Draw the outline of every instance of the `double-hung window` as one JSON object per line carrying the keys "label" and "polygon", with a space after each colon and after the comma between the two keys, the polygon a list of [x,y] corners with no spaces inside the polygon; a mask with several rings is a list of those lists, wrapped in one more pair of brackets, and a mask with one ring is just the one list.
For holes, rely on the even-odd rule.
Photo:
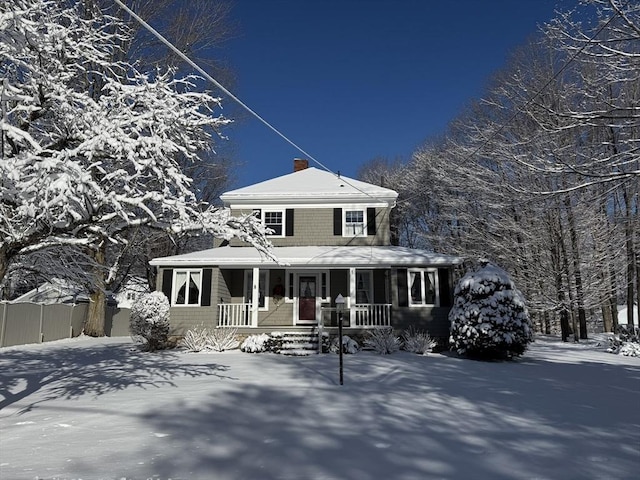
{"label": "double-hung window", "polygon": [[366,236],[367,232],[366,227],[366,219],[365,210],[351,210],[345,209],[344,214],[344,225],[343,236]]}
{"label": "double-hung window", "polygon": [[184,305],[199,306],[201,302],[202,278],[202,270],[199,269],[195,270],[175,270],[172,291],[172,305]]}
{"label": "double-hung window", "polygon": [[438,305],[438,298],[437,271],[433,269],[410,269],[407,273],[408,277],[409,297],[409,302],[410,306]]}
{"label": "double-hung window", "polygon": [[282,211],[264,211],[264,221],[265,227],[272,230],[271,236],[284,236],[284,219]]}

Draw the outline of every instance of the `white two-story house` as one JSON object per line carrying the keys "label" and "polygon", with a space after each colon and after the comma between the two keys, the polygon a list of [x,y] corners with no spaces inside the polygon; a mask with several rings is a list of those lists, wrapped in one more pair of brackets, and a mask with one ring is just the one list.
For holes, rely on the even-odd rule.
{"label": "white two-story house", "polygon": [[158,289],[166,294],[171,304],[171,322],[177,335],[194,326],[236,327],[241,334],[306,329],[320,325],[329,330],[337,325],[335,298],[342,294],[348,309],[343,316],[343,326],[353,333],[373,328],[388,327],[401,331],[411,326],[437,337],[447,337],[449,326],[447,317],[452,301],[453,270],[461,258],[391,245],[390,216],[398,195],[396,191],[309,167],[305,160],[295,160],[293,173],[225,193],[220,198],[235,216],[254,212],[272,231],[273,252],[280,262],[276,263],[262,255],[254,248],[236,239],[217,247],[188,254],[153,259],[151,264],[158,269]]}

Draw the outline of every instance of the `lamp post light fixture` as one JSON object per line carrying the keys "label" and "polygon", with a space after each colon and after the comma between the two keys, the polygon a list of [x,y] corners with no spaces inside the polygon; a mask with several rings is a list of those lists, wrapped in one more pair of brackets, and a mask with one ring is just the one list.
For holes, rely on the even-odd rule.
{"label": "lamp post light fixture", "polygon": [[343,316],[345,308],[345,298],[340,294],[336,297],[335,302],[338,319],[339,345],[339,377],[340,385],[343,385]]}

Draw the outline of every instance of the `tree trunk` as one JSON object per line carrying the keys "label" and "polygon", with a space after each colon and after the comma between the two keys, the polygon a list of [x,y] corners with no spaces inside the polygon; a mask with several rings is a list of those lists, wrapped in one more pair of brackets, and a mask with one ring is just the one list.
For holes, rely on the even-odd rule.
{"label": "tree trunk", "polygon": [[603,320],[603,330],[608,333],[613,331],[613,326],[612,313],[608,305],[604,301],[601,307],[602,314]]}
{"label": "tree trunk", "polygon": [[634,289],[635,279],[635,254],[633,242],[633,223],[632,219],[633,215],[632,210],[631,200],[626,189],[623,189],[623,196],[625,203],[626,222],[625,231],[625,239],[627,255],[627,323],[632,328],[634,324],[634,305],[635,287]]}
{"label": "tree trunk", "polygon": [[[9,259],[5,248],[0,248],[0,285],[7,274],[9,263]],[[0,292],[0,300],[4,299],[8,299],[8,288],[4,287]]]}
{"label": "tree trunk", "polygon": [[565,199],[565,205],[567,212],[567,216],[571,245],[573,270],[576,292],[576,297],[579,328],[579,339],[588,339],[586,316],[584,302],[584,294],[580,262],[580,255],[573,211],[571,204],[571,200],[568,195]]}
{"label": "tree trunk", "polygon": [[105,319],[106,301],[104,268],[106,260],[106,248],[104,242],[97,247],[97,249],[93,254],[96,264],[94,267],[94,284],[90,293],[90,302],[84,326],[84,334],[90,336],[96,337],[105,336]]}
{"label": "tree trunk", "polygon": [[543,314],[544,324],[544,333],[548,335],[549,334],[551,333],[551,328],[549,316],[549,313],[546,309]]}
{"label": "tree trunk", "polygon": [[609,303],[608,307],[611,311],[611,315],[613,328],[613,332],[617,333],[619,324],[618,319],[618,313],[617,306],[618,302],[617,297],[617,289],[616,280],[613,268],[609,264],[609,282],[610,286],[609,293]]}

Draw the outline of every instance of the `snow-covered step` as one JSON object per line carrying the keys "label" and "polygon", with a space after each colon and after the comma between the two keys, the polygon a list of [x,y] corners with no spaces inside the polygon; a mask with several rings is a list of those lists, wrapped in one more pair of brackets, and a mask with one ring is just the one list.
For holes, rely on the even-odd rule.
{"label": "snow-covered step", "polygon": [[318,353],[317,350],[303,349],[284,349],[280,351],[280,354],[290,356],[306,356],[316,354]]}
{"label": "snow-covered step", "polygon": [[312,332],[280,332],[275,336],[280,342],[280,347],[278,352],[284,355],[307,355],[319,352],[318,351],[319,339],[317,334]]}

